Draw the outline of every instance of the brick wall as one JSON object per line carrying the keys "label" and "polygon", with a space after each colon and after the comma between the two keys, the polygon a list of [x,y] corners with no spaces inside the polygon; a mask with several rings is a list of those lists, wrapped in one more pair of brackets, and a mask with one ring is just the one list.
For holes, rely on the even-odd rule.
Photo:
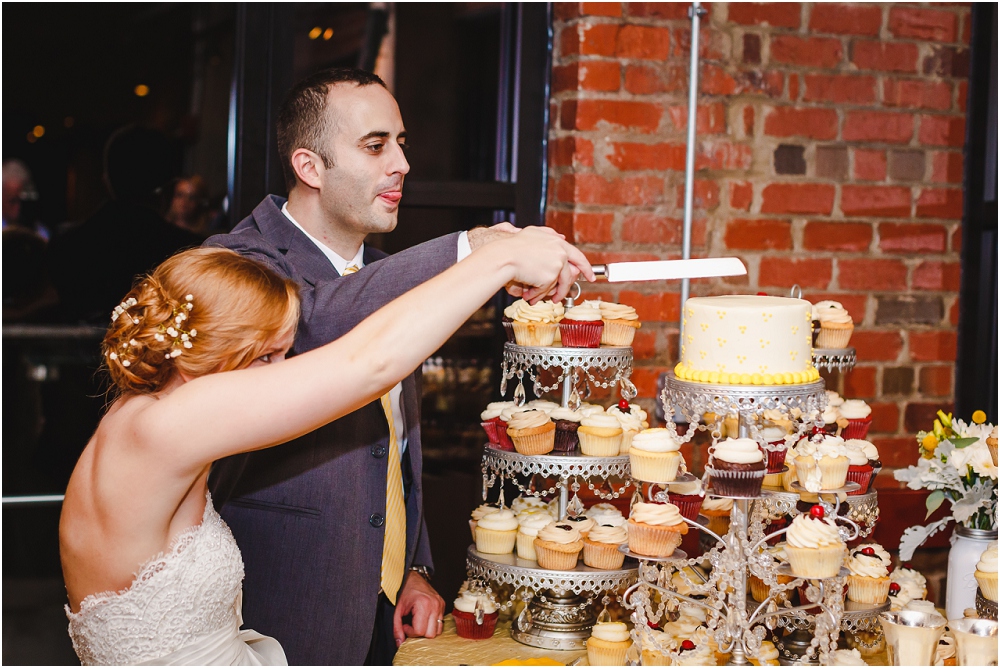
{"label": "brick wall", "polygon": [[[853,339],[860,361],[853,374],[827,380],[848,397],[867,399],[875,412],[872,433],[889,467],[915,460],[912,433],[927,426],[935,410],[952,402],[958,307],[962,164],[970,27],[969,5],[712,3],[702,24],[693,256],[738,255],[748,264],[748,278],[692,281],[692,295],[765,292],[783,296],[797,283],[810,301],[831,298],[842,302],[856,321]],[[570,236],[595,261],[678,258],[682,232],[689,27],[686,3],[556,3],[550,138],[548,224]],[[586,293],[635,305],[644,323],[636,340],[634,378],[647,409],[653,406],[657,375],[676,364],[679,285],[635,284],[612,288],[605,284]]]}

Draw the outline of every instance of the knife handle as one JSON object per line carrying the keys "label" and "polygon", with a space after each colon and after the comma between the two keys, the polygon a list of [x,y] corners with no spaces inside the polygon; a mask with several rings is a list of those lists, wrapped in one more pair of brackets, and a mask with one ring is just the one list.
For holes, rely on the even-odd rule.
{"label": "knife handle", "polygon": [[603,278],[607,279],[608,275],[608,265],[604,264],[595,264],[590,266],[598,279]]}

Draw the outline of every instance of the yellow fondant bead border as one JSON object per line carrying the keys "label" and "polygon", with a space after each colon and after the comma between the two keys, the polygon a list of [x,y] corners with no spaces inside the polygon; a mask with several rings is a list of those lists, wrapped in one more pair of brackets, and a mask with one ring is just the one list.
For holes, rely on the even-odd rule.
{"label": "yellow fondant bead border", "polygon": [[700,370],[678,363],[674,369],[676,377],[688,381],[712,384],[735,385],[790,385],[811,383],[819,379],[820,375],[817,369],[810,364],[804,372],[787,372],[774,374],[766,373],[729,373],[716,371]]}

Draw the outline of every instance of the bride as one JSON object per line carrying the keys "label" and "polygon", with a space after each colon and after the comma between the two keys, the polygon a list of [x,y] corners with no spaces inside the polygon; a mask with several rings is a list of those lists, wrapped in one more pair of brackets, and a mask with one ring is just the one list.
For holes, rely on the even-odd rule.
{"label": "bride", "polygon": [[275,639],[241,628],[243,562],[232,535],[213,507],[206,484],[211,464],[219,458],[282,444],[372,402],[421,364],[486,300],[505,284],[521,284],[525,299],[564,298],[578,272],[594,279],[585,257],[549,229],[531,228],[484,246],[459,263],[380,309],[343,337],[316,350],[285,359],[294,337],[300,309],[295,285],[254,262],[225,249],[196,249],[173,256],[140,281],[114,313],[102,346],[117,395],[82,454],[68,484],[60,524],[60,551],[68,598],[69,634],[83,664],[286,664],[284,653]]}

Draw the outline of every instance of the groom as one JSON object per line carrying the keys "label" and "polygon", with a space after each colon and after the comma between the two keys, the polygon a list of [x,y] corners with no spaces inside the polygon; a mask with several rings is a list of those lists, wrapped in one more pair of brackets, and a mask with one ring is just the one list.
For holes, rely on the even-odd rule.
{"label": "groom", "polygon": [[[291,664],[388,665],[405,636],[435,637],[442,629],[444,602],[429,583],[433,567],[423,510],[418,371],[374,403],[283,446],[227,459],[214,466],[211,482],[214,497],[243,551],[246,570],[244,608],[245,624],[280,640]],[[301,317],[293,351],[300,354],[340,337],[381,306],[454,264],[479,246],[516,230],[507,224],[438,238],[389,257],[363,243],[366,235],[394,230],[408,164],[404,156],[406,134],[395,100],[377,76],[356,69],[334,69],[317,73],[292,88],[279,113],[277,136],[290,197],[269,196],[229,234],[210,238],[206,244],[226,247],[267,264],[300,284]]]}

